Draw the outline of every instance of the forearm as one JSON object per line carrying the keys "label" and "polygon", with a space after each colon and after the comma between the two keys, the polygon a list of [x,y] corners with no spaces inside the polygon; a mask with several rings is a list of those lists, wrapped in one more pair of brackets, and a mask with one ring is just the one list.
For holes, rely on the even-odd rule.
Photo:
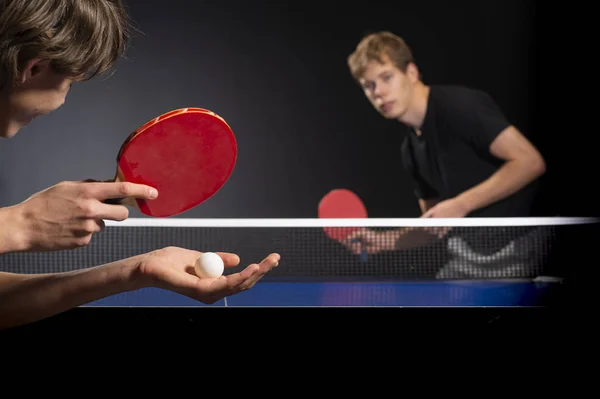
{"label": "forearm", "polygon": [[436,242],[444,236],[449,231],[450,227],[440,226],[438,227],[410,227],[397,230],[393,230],[388,233],[390,238],[394,244],[394,250],[405,250],[430,245]]}
{"label": "forearm", "polygon": [[98,299],[118,293],[140,288],[134,284],[138,258],[134,257],[104,265],[70,272],[47,274],[28,274],[0,273],[0,330],[40,320]]}
{"label": "forearm", "polygon": [[12,206],[10,207],[0,208],[0,255],[7,253],[27,250],[25,237],[23,236],[23,232],[16,206]]}
{"label": "forearm", "polygon": [[543,163],[532,161],[518,161],[516,160],[507,162],[490,177],[478,185],[462,193],[455,198],[461,203],[464,209],[469,213],[504,199],[518,191],[529,184],[544,173],[544,167]]}

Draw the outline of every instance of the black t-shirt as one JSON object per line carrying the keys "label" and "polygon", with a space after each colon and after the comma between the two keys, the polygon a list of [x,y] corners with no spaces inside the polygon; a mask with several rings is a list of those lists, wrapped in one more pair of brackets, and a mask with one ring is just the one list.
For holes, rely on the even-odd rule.
{"label": "black t-shirt", "polygon": [[[479,90],[456,86],[434,86],[430,90],[426,113],[420,136],[410,129],[402,145],[402,159],[405,167],[414,180],[415,196],[422,199],[450,199],[486,180],[505,162],[493,156],[490,151],[490,145],[501,132],[511,125],[500,109],[488,94]],[[536,183],[533,184],[507,198],[483,208],[473,211],[467,217],[521,217],[530,216]]]}
{"label": "black t-shirt", "polygon": [[[443,200],[452,198],[484,181],[497,171],[504,161],[493,156],[490,151],[490,145],[499,134],[511,124],[488,94],[479,90],[456,86],[431,86],[425,117],[420,136],[410,129],[402,145],[402,162],[414,181],[415,196],[422,199],[438,199]],[[491,253],[501,248],[514,238],[527,232],[531,228],[498,227],[474,228],[473,227],[454,228],[451,235],[458,235],[467,240],[474,249],[482,252]],[[466,217],[523,217],[530,216],[536,185],[535,183],[507,198],[472,212]]]}

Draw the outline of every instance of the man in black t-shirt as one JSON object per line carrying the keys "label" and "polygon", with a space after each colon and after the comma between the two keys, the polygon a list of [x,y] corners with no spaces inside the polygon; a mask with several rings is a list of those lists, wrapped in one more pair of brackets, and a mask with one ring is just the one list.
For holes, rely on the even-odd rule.
{"label": "man in black t-shirt", "polygon": [[[537,180],[545,171],[545,162],[541,154],[519,130],[509,122],[492,98],[483,91],[460,86],[427,85],[422,81],[410,49],[402,38],[387,31],[367,35],[348,58],[350,71],[369,101],[381,115],[388,119],[397,120],[407,127],[408,132],[400,150],[402,164],[414,183],[413,188],[424,218],[503,217],[530,217]],[[468,228],[461,230],[455,228],[409,229],[384,231],[362,230],[351,237],[348,246],[355,252],[365,249],[371,253],[423,246],[426,242],[452,236],[451,249],[458,247],[478,251],[480,255],[491,256],[511,243],[515,235],[527,235],[528,231],[511,227],[508,232],[498,228],[487,227],[486,235],[476,229]],[[493,235],[502,237],[494,241]]]}

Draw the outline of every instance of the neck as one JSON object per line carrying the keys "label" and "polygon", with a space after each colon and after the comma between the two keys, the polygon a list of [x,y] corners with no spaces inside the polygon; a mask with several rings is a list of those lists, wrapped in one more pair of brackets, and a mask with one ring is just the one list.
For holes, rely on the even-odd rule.
{"label": "neck", "polygon": [[5,95],[6,91],[2,91],[0,94],[0,138],[6,138],[14,136],[18,132],[20,128],[20,124],[16,123],[12,117],[11,108],[8,95]]}
{"label": "neck", "polygon": [[429,97],[430,87],[420,81],[414,86],[412,100],[407,110],[398,120],[402,123],[419,131],[423,124],[427,110],[428,99]]}

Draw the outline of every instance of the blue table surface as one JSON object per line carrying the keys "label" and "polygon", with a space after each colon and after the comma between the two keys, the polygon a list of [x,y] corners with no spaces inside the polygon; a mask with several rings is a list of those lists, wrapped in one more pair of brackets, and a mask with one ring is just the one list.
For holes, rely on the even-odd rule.
{"label": "blue table surface", "polygon": [[210,305],[206,305],[188,297],[162,289],[150,288],[118,294],[92,302],[82,307],[200,307],[204,306],[257,307],[274,307],[289,306],[293,307],[378,306],[504,306],[545,306],[558,299],[564,290],[560,282],[513,281],[491,280],[403,282],[391,281],[323,281],[300,280],[296,281],[277,281],[259,282],[252,289],[242,292]]}

